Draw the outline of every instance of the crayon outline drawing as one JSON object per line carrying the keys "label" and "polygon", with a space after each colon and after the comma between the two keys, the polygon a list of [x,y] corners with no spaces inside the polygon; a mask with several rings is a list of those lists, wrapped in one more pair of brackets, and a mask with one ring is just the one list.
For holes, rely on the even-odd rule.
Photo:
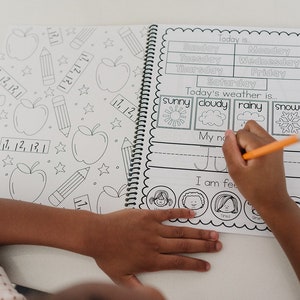
{"label": "crayon outline drawing", "polygon": [[86,164],[90,165],[95,163],[100,160],[105,153],[107,149],[108,143],[108,135],[103,131],[98,129],[100,126],[100,124],[96,124],[92,129],[86,126],[78,126],[77,130],[74,134],[72,140],[72,152],[74,157],[76,161],[80,162],[84,162]]}
{"label": "crayon outline drawing", "polygon": [[169,187],[165,186],[154,186],[149,192],[147,196],[146,203],[149,209],[163,209],[174,208],[176,204],[176,196],[174,192]]}
{"label": "crayon outline drawing", "polygon": [[[31,167],[24,163],[18,163],[16,167],[12,172],[9,181],[9,191],[12,199],[17,200],[26,199],[30,199],[31,202],[35,202],[40,196],[44,190],[47,182],[47,175],[43,170],[35,168],[40,164],[37,160]],[[27,189],[24,192],[24,187]]]}
{"label": "crayon outline drawing", "polygon": [[33,55],[37,48],[39,43],[39,39],[38,35],[29,32],[33,29],[31,28],[30,28],[25,31],[19,28],[16,28],[12,30],[12,32],[8,37],[6,43],[6,49],[7,55],[11,58],[16,59],[20,61],[26,60],[27,59]]}
{"label": "crayon outline drawing", "polygon": [[43,128],[47,121],[49,113],[47,106],[42,104],[38,104],[42,98],[40,97],[35,100],[36,101],[31,101],[27,99],[22,99],[16,107],[14,111],[13,120],[14,126],[17,132],[22,133],[26,135],[31,136],[39,132]]}

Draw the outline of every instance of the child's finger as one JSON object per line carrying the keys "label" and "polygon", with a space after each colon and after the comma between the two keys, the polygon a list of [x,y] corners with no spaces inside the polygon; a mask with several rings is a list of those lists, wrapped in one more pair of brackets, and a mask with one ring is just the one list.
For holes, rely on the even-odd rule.
{"label": "child's finger", "polygon": [[193,218],[195,215],[194,211],[192,210],[180,208],[176,208],[172,209],[162,210],[157,210],[153,211],[153,213],[156,217],[159,222],[162,222],[168,220],[180,218],[187,219]]}
{"label": "child's finger", "polygon": [[240,166],[241,165],[245,165],[245,161],[243,159],[241,155],[240,147],[237,142],[236,136],[235,135],[233,131],[227,130],[225,134],[225,140],[222,147],[223,152],[227,165],[228,166],[232,167],[236,165]]}
{"label": "child's finger", "polygon": [[256,135],[266,141],[266,143],[267,143],[271,142],[275,140],[267,131],[256,122],[252,120],[248,120],[244,127],[244,130],[248,131]]}
{"label": "child's finger", "polygon": [[162,226],[159,232],[162,237],[167,238],[183,238],[200,240],[217,241],[219,238],[219,233],[213,230],[206,230],[187,227],[172,226],[162,225]]}

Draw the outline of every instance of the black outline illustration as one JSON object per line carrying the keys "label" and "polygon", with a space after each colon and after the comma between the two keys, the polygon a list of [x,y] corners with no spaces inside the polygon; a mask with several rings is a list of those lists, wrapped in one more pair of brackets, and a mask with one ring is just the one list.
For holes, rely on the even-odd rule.
{"label": "black outline illustration", "polygon": [[[29,201],[33,202],[37,201],[43,192],[45,188],[47,181],[47,176],[45,171],[36,168],[39,164],[38,160],[30,167],[26,164],[22,163],[18,163],[16,168],[12,172],[10,176],[9,183],[9,190],[11,198],[16,200],[20,200],[20,199]],[[38,177],[31,179],[31,177],[38,175]],[[27,188],[24,191],[24,185]],[[31,180],[27,180],[30,177]],[[40,180],[37,179],[40,178]]]}
{"label": "black outline illustration", "polygon": [[[194,188],[189,188],[181,193],[178,200],[178,206],[181,208],[185,208],[193,210],[195,214],[194,218],[198,218],[202,216],[207,210],[209,205],[209,201],[207,196],[202,190]],[[196,224],[199,223],[199,220],[191,220],[192,224]]]}
{"label": "black outline illustration", "polygon": [[[39,39],[38,35],[34,33],[29,32],[33,29],[31,28],[30,28],[25,31],[24,31],[20,28],[15,28],[8,37],[6,41],[6,51],[8,56],[17,60],[22,61],[27,59],[33,55],[37,48],[39,44]],[[28,39],[30,39],[30,43],[29,41]]]}
{"label": "black outline illustration", "polygon": [[1,86],[10,94],[17,100],[24,96],[24,95],[27,91],[19,82],[1,67],[0,68],[0,86]]}
{"label": "black outline illustration", "polygon": [[38,103],[43,99],[40,97],[33,101],[26,99],[22,99],[19,104],[15,108],[13,116],[13,120],[14,126],[17,132],[22,133],[28,136],[34,135],[40,131],[45,125],[48,119],[49,113],[47,106],[43,104]]}
{"label": "black outline illustration", "polygon": [[54,206],[57,206],[67,198],[73,191],[79,187],[81,183],[85,180],[89,172],[90,168],[88,167],[86,168],[80,169],[78,170],[74,173],[56,189],[48,198],[49,202]]}
{"label": "black outline illustration", "polygon": [[100,215],[101,214],[112,212],[123,208],[124,207],[124,203],[127,190],[127,184],[122,184],[119,189],[117,189],[112,186],[104,186],[97,199],[97,211]]}
{"label": "black outline illustration", "polygon": [[136,36],[133,32],[131,28],[127,27],[124,27],[119,30],[119,33],[122,39],[126,45],[130,50],[133,55],[141,59],[145,58],[144,57],[144,51],[143,47],[139,41]]}
{"label": "black outline illustration", "polygon": [[83,162],[89,165],[93,164],[100,160],[105,153],[106,152],[109,140],[108,136],[105,131],[99,130],[100,124],[96,124],[92,129],[86,126],[78,126],[77,130],[74,134],[72,140],[72,152],[74,157],[76,161]]}
{"label": "black outline illustration", "polygon": [[85,70],[93,59],[94,55],[91,54],[85,51],[83,51],[75,62],[64,77],[59,84],[57,88],[61,91],[67,93],[70,91]]}
{"label": "black outline illustration", "polygon": [[113,93],[119,91],[125,86],[129,79],[131,70],[129,65],[125,62],[119,62],[123,59],[122,55],[113,60],[109,58],[103,58],[97,68],[96,73],[96,78],[98,86],[101,90],[108,91]]}
{"label": "black outline illustration", "polygon": [[62,44],[64,40],[62,35],[61,28],[57,27],[50,26],[52,27],[47,27],[47,33],[50,46],[54,46]]}
{"label": "black outline illustration", "polygon": [[177,199],[175,194],[173,190],[166,186],[154,186],[149,192],[147,196],[146,202],[149,209],[164,209],[173,208],[175,207],[177,203]]}
{"label": "black outline illustration", "polygon": [[85,210],[92,211],[91,205],[88,193],[83,195],[79,196],[73,199],[74,206],[76,210]]}
{"label": "black outline illustration", "polygon": [[91,35],[95,32],[96,28],[94,27],[88,27],[81,29],[81,30],[74,38],[70,43],[70,46],[75,49],[77,49],[81,48],[84,43],[88,40]]}
{"label": "black outline illustration", "polygon": [[64,96],[60,95],[58,96],[57,96],[52,99],[52,103],[54,110],[57,123],[59,131],[66,137],[68,137],[71,129],[71,124],[68,110]]}
{"label": "black outline illustration", "polygon": [[43,48],[40,55],[40,62],[42,78],[43,84],[46,86],[53,85],[55,82],[55,77],[53,65],[52,56],[48,49],[44,47]]}

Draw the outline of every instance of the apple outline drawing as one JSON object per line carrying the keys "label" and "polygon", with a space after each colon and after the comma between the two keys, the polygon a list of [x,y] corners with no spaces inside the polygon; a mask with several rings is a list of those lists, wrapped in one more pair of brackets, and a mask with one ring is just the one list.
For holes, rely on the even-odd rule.
{"label": "apple outline drawing", "polygon": [[22,133],[26,135],[31,136],[35,134],[41,130],[47,122],[49,113],[47,106],[40,104],[38,105],[42,98],[40,97],[33,102],[26,99],[22,99],[19,104],[15,108],[13,116],[13,120],[14,126],[17,132]]}
{"label": "apple outline drawing", "polygon": [[[24,200],[24,187],[26,187],[26,191],[32,194],[28,198],[34,203],[40,196],[44,190],[47,182],[47,175],[43,170],[39,169],[35,170],[39,164],[38,160],[30,167],[24,163],[18,163],[16,168],[12,171],[9,181],[9,191],[12,199],[17,200]],[[36,176],[28,180],[29,176]]]}
{"label": "apple outline drawing", "polygon": [[[127,184],[124,184],[117,190],[111,186],[103,186],[103,190],[100,193],[97,200],[97,212],[100,214],[108,213],[123,209],[124,207],[125,199],[127,192]],[[101,209],[105,207],[105,210]],[[117,205],[112,205],[112,204],[116,204]]]}
{"label": "apple outline drawing", "polygon": [[101,90],[106,90],[110,92],[116,92],[121,90],[125,86],[129,79],[130,75],[130,66],[124,62],[119,61],[124,57],[120,56],[114,61],[109,58],[102,58],[101,63],[97,66],[96,73],[96,78],[97,84]]}
{"label": "apple outline drawing", "polygon": [[6,43],[6,49],[7,55],[11,58],[21,61],[28,59],[29,57],[33,55],[37,48],[39,43],[39,40],[38,35],[29,32],[33,29],[31,28],[27,29],[29,30],[24,31],[18,28],[16,28],[12,30],[12,32],[8,37]]}
{"label": "apple outline drawing", "polygon": [[[90,165],[95,163],[100,160],[105,153],[107,149],[108,145],[108,135],[103,131],[97,131],[101,124],[97,123],[91,130],[89,127],[83,125],[79,126],[77,130],[74,134],[72,140],[72,152],[74,157],[76,161],[80,162],[84,162],[86,164]],[[100,139],[97,141],[98,136]],[[87,148],[89,151],[88,153]]]}

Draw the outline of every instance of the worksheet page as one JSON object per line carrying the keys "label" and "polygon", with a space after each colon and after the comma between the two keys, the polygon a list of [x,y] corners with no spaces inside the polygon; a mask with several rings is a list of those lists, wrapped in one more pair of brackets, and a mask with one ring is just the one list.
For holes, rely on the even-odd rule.
{"label": "worksheet page", "polygon": [[[241,195],[228,173],[222,149],[226,129],[237,131],[243,128],[248,119],[255,120],[273,136],[278,140],[300,132],[300,45],[299,32],[292,30],[244,28],[225,28],[193,26],[176,26],[158,25],[151,28],[146,75],[137,142],[136,166],[140,169],[138,184],[137,206],[141,208],[155,209],[176,207],[189,208],[195,211],[196,216],[190,220],[174,220],[174,222],[192,226],[214,228],[220,231],[270,235],[270,231],[255,209]],[[300,160],[299,146],[295,145],[284,150],[284,159],[288,189],[293,199],[299,204],[300,194],[299,186],[300,182],[299,166]]]}
{"label": "worksheet page", "polygon": [[37,203],[51,206],[105,213],[124,208],[128,176],[139,98],[143,66],[143,62],[148,26],[141,25],[129,26],[36,26],[25,25],[9,27],[0,52],[0,180],[0,197]]}

